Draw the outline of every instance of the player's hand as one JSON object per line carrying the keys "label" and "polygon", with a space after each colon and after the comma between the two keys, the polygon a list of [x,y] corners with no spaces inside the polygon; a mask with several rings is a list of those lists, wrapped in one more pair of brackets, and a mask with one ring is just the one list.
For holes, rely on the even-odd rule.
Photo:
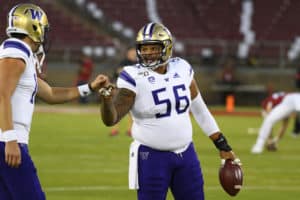
{"label": "player's hand", "polygon": [[90,84],[91,87],[93,91],[97,91],[101,88],[107,87],[111,84],[109,79],[108,76],[101,74],[99,74]]}
{"label": "player's hand", "polygon": [[[242,166],[242,164],[239,158],[237,158],[233,160],[232,163],[237,165]],[[223,167],[224,163],[225,165],[226,159],[221,159],[221,164]]]}
{"label": "player's hand", "polygon": [[234,163],[239,165],[243,165],[242,164],[239,158],[237,158],[233,151],[225,152],[227,151],[220,151],[221,162],[222,164],[226,162],[225,161],[226,159],[230,159],[233,160]]}
{"label": "player's hand", "polygon": [[16,140],[12,141],[6,142],[5,147],[5,162],[11,167],[18,168],[21,163],[21,155],[20,148]]}
{"label": "player's hand", "polygon": [[220,157],[223,159],[230,159],[234,160],[236,157],[233,151],[220,151]]}
{"label": "player's hand", "polygon": [[105,98],[106,99],[111,99],[113,95],[114,96],[116,93],[116,86],[112,84],[111,84],[106,87],[101,88],[98,92],[99,92],[100,96]]}

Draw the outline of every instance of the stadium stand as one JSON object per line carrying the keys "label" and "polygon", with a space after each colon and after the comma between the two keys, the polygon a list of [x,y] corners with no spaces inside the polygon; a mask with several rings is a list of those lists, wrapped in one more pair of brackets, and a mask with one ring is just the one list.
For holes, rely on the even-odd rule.
{"label": "stadium stand", "polygon": [[[239,26],[239,17],[240,3],[239,1],[228,4],[228,0],[223,3],[219,3],[216,1],[203,1],[200,3],[193,0],[189,0],[184,2],[180,1],[161,0],[156,2],[157,9],[159,16],[164,24],[169,27],[176,39],[184,42],[184,47],[185,51],[183,55],[191,58],[196,57],[195,63],[200,61],[199,57],[201,53],[202,49],[208,49],[212,51],[215,56],[219,56],[225,52],[224,47],[224,43],[226,43],[226,48],[234,43],[235,43],[235,47],[231,48],[231,51],[236,51],[237,40],[241,38],[241,34],[238,32]],[[105,1],[95,0],[88,1],[81,1],[81,6],[93,2],[102,10],[106,18],[109,18],[112,22],[116,21],[119,22],[125,26],[132,28],[135,32],[144,24],[148,22],[151,14],[148,11],[146,1],[133,0],[125,3],[124,1],[118,0]],[[211,42],[215,40],[219,40],[222,42]],[[230,43],[225,40],[230,40],[235,41]]]}
{"label": "stadium stand", "polygon": [[275,0],[271,3],[268,1],[255,1],[255,14],[253,17],[253,27],[256,31],[257,39],[258,40],[291,41],[296,35],[300,35],[300,30],[296,24],[296,20],[299,15],[300,2],[296,0]]}
{"label": "stadium stand", "polygon": [[[170,29],[177,40],[183,42],[184,50],[183,55],[197,62],[203,51],[209,50],[217,58],[223,58],[229,55],[237,55],[239,42],[242,41],[243,36],[240,32],[241,14],[243,0],[226,0],[222,1],[212,0],[189,0],[183,1],[163,0],[155,1],[157,13],[162,22]],[[279,59],[285,59],[285,62],[279,61],[279,64],[286,64],[287,54],[292,42],[300,35],[300,30],[296,20],[300,6],[300,1],[294,0],[281,0],[265,1],[253,0],[252,29],[255,35],[255,44],[250,46],[249,57],[254,57],[262,62],[266,57],[273,62],[269,64],[277,65]],[[58,6],[60,1],[42,1],[32,0],[33,3],[37,3],[46,8],[52,23],[52,29],[55,33],[56,37],[51,39],[57,50],[62,47],[77,48],[82,45],[101,46],[115,46],[114,37],[106,30],[98,30],[104,26],[97,27],[91,26],[88,18],[84,19],[80,14],[67,9],[62,6]],[[118,31],[124,30],[128,26],[127,33],[134,40],[134,34],[141,26],[149,21],[149,15],[146,0],[133,0],[129,1],[117,0],[104,1],[98,0],[78,0],[76,1],[65,1],[71,4],[79,3],[81,7],[89,5],[91,7],[98,7],[101,11],[97,16],[101,19],[103,14],[106,23],[110,24]],[[0,14],[1,20],[4,20],[8,9],[18,1],[14,0],[4,3]],[[5,22],[0,22],[0,38],[4,38]],[[90,13],[92,16],[96,13]]]}
{"label": "stadium stand", "polygon": [[[242,35],[239,30],[241,21],[240,17],[242,0],[226,0],[222,1],[212,0],[190,0],[182,1],[160,0],[156,2],[158,14],[163,23],[168,26],[176,38],[184,43],[186,51],[185,56],[191,56],[195,57],[200,55],[202,49],[210,48],[216,56],[236,55],[239,43],[242,39]],[[252,17],[252,25],[251,29],[254,31],[256,43],[250,47],[250,58],[254,57],[262,62],[267,58],[271,65],[277,65],[279,58],[286,59],[288,49],[291,43],[297,35],[300,35],[300,31],[296,23],[297,11],[300,7],[300,2],[296,0],[283,0],[265,1],[253,0],[254,9]],[[137,31],[141,24],[146,23],[149,19],[146,6],[145,1],[133,0],[129,2],[118,0],[105,1],[93,0],[103,11],[105,15],[113,20],[119,21]]]}
{"label": "stadium stand", "polygon": [[278,63],[280,57],[286,58],[288,50],[290,47],[291,43],[296,37],[300,35],[300,30],[296,20],[299,16],[300,2],[296,0],[275,0],[271,2],[269,1],[255,1],[255,13],[253,16],[253,29],[255,30],[257,43],[252,47],[251,53],[258,57],[267,58],[273,59],[273,62]]}
{"label": "stadium stand", "polygon": [[[51,50],[50,59],[62,59],[61,56],[66,54],[67,50],[67,54],[71,54],[75,55],[71,59],[76,59],[81,52],[81,47],[88,45],[98,47],[98,46],[107,47],[113,47],[114,43],[112,37],[109,35],[105,35],[93,28],[87,23],[81,20],[72,13],[61,7],[53,1],[40,1],[37,0],[33,1],[28,1],[36,4],[41,6],[46,12],[50,22],[50,26]],[[16,0],[12,0],[6,2],[1,9],[0,16],[0,20],[2,20],[0,24],[0,40],[6,38],[5,32],[6,24],[6,15],[12,6],[21,2]]]}
{"label": "stadium stand", "polygon": [[107,17],[116,21],[120,21],[134,29],[136,32],[140,27],[144,23],[148,22],[148,18],[145,5],[145,1],[143,0],[132,0],[128,1],[118,0],[111,0],[107,1],[97,0],[93,0],[103,11]]}
{"label": "stadium stand", "polygon": [[[155,8],[157,17],[169,28],[176,39],[176,44],[182,44],[181,48],[183,52],[179,53],[175,50],[175,54],[183,57],[195,66],[195,70],[201,70],[199,77],[204,88],[209,88],[213,85],[216,72],[220,67],[221,63],[229,56],[236,56],[239,48],[239,44],[244,40],[244,36],[240,31],[242,10],[242,5],[247,1],[253,2],[253,11],[250,30],[255,34],[254,44],[250,45],[248,57],[244,60],[237,60],[238,70],[239,75],[245,83],[262,85],[272,83],[276,80],[275,87],[284,90],[289,87],[293,86],[293,77],[295,67],[299,65],[299,57],[295,55],[300,53],[300,30],[298,23],[300,4],[299,0],[221,0],[151,0],[152,4]],[[76,60],[83,47],[91,47],[94,54],[107,56],[97,60],[101,66],[115,66],[123,54],[122,50],[127,45],[134,42],[135,34],[151,17],[148,0],[66,0],[62,1],[56,0],[28,0],[43,7],[49,15],[51,27],[52,48],[48,57],[49,61],[68,63]],[[6,39],[5,32],[7,11],[16,3],[29,1],[11,0],[1,4],[0,20],[0,40]],[[270,73],[269,67],[281,69]],[[288,53],[293,48],[297,50],[288,57]],[[214,99],[214,98],[206,94],[207,98]]]}

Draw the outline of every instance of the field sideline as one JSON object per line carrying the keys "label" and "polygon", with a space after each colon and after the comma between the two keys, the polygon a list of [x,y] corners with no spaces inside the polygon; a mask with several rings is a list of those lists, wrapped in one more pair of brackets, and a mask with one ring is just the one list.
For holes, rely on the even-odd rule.
{"label": "field sideline", "polygon": [[[38,105],[33,119],[30,146],[31,155],[35,163],[45,192],[48,200],[120,200],[132,200],[137,198],[135,192],[127,189],[128,147],[131,141],[130,137],[126,136],[125,132],[113,138],[108,135],[110,128],[105,126],[101,123],[98,106],[42,106]],[[248,127],[258,128],[262,122],[259,114],[246,116],[236,115],[221,115],[214,110],[219,111],[223,108],[212,109],[221,129],[226,135],[242,161],[245,175],[244,187],[237,197],[229,197],[222,189],[218,182],[218,175],[219,161],[218,154],[210,140],[205,136],[194,122],[194,142],[200,157],[205,180],[206,200],[228,200],[232,199],[243,200],[263,200],[267,199],[278,200],[298,200],[300,196],[300,174],[299,139],[292,138],[288,133],[280,143],[280,148],[278,152],[265,152],[261,155],[250,155],[250,149],[256,138],[256,133],[248,133]],[[126,120],[122,120],[119,125],[124,129],[126,125]],[[259,113],[259,109],[250,109],[250,113]],[[237,111],[249,111],[242,108]],[[292,130],[290,125],[288,132]],[[169,194],[168,200],[172,199]]]}

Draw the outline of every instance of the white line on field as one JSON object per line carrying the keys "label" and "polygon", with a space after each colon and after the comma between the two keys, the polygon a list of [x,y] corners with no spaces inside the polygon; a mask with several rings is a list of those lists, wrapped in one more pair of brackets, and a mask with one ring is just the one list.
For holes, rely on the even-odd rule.
{"label": "white line on field", "polygon": [[35,112],[44,113],[63,113],[80,114],[84,114],[82,113],[89,114],[98,114],[99,112],[98,107],[94,106],[95,107],[87,106],[62,106],[36,105],[35,108]]}
{"label": "white line on field", "polygon": [[96,191],[113,190],[127,190],[128,188],[129,187],[121,186],[75,186],[71,187],[45,187],[45,191],[48,192],[55,192],[72,191]]}
{"label": "white line on field", "polygon": [[[77,191],[117,191],[128,190],[128,187],[122,186],[74,186],[70,187],[45,187],[45,191],[48,192],[58,192]],[[279,191],[299,191],[300,189],[300,187],[294,186],[249,186],[245,186],[244,185],[243,190],[260,190]],[[218,190],[222,189],[221,186],[209,186],[205,187],[205,190]]]}
{"label": "white line on field", "polygon": [[68,174],[77,173],[85,174],[94,173],[126,173],[128,170],[124,168],[125,169],[105,169],[101,168],[103,169],[82,169],[84,170],[78,169],[74,169],[58,170],[52,169],[44,170],[40,170],[42,174],[43,173],[53,173],[55,174],[60,173],[64,173]]}
{"label": "white line on field", "polygon": [[[97,169],[81,169],[77,168],[69,169],[42,169],[41,168],[40,173],[45,174],[49,174],[56,173],[54,174],[61,173],[71,174],[74,173],[80,174],[97,173],[125,173],[129,172],[127,167],[118,168],[114,167],[108,168],[103,168],[101,165],[101,168]],[[300,172],[300,169],[288,169],[280,167],[274,168],[269,168],[267,167],[263,169],[258,169],[250,168],[252,169],[247,169],[247,171],[256,172],[254,173],[273,174],[283,174],[281,173],[290,174],[297,174],[297,176]],[[209,173],[210,174],[215,174],[217,170],[213,169],[206,169],[202,169],[204,173],[205,174]]]}

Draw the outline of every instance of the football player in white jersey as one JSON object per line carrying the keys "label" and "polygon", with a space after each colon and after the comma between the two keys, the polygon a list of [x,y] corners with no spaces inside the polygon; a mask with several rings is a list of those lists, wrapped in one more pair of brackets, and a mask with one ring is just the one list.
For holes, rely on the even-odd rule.
{"label": "football player in white jersey", "polygon": [[265,144],[270,135],[272,131],[273,126],[279,121],[284,119],[290,116],[292,113],[300,111],[300,93],[288,93],[278,105],[272,109],[270,113],[265,117],[263,122],[260,128],[258,136],[255,143],[250,151],[254,154],[259,154],[263,152]]}
{"label": "football player in white jersey", "polygon": [[43,47],[46,41],[46,36],[49,26],[46,14],[40,7],[32,4],[18,4],[9,11],[8,18],[8,26],[6,30],[8,37],[0,46],[0,200],[44,200],[45,196],[41,188],[37,173],[28,151],[27,145],[29,141],[29,135],[36,95],[46,102],[52,104],[66,102],[89,94],[94,90],[99,89],[102,83],[106,81],[106,76],[99,75],[90,84],[82,85],[78,87],[67,88],[59,87],[51,87],[44,81],[37,77],[36,67],[41,64],[37,58],[37,53],[43,53]]}
{"label": "football player in white jersey", "polygon": [[103,122],[108,126],[114,125],[130,111],[133,119],[132,133],[133,141],[130,148],[129,181],[129,189],[137,189],[138,200],[165,200],[169,187],[175,199],[204,200],[203,186],[203,178],[200,165],[192,141],[192,126],[189,113],[192,112],[196,120],[207,136],[211,138],[218,149],[222,159],[233,159],[238,165],[239,162],[218,126],[203,100],[197,86],[191,65],[186,61],[180,58],[171,58],[173,42],[171,34],[167,28],[161,24],[155,23],[148,23],[137,33],[136,46],[138,64],[124,67],[117,81],[117,90],[107,87],[100,89],[101,101],[101,114]]}

